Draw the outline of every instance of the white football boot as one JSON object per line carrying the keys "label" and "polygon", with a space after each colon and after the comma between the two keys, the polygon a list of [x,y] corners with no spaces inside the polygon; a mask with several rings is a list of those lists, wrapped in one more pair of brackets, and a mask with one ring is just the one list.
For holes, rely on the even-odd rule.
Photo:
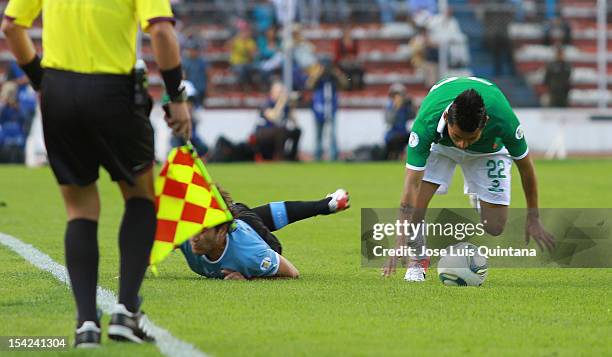
{"label": "white football boot", "polygon": [[336,213],[348,209],[350,206],[350,199],[349,195],[347,191],[343,189],[338,189],[332,193],[327,195],[326,198],[331,198],[328,204],[330,213]]}
{"label": "white football boot", "polygon": [[426,278],[426,274],[430,259],[426,258],[427,259],[416,260],[412,260],[408,263],[408,267],[403,280],[410,282],[424,282]]}

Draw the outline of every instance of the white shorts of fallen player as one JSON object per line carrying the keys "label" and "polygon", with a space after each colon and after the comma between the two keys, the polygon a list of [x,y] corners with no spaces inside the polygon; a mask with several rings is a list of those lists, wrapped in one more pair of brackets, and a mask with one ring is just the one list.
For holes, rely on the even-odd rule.
{"label": "white shorts of fallen player", "polygon": [[441,185],[435,193],[440,194],[447,194],[456,166],[460,166],[463,172],[464,180],[464,194],[476,194],[478,199],[488,203],[509,206],[511,196],[511,172],[512,160],[505,148],[495,153],[474,153],[438,144],[433,144],[426,164],[423,181]]}

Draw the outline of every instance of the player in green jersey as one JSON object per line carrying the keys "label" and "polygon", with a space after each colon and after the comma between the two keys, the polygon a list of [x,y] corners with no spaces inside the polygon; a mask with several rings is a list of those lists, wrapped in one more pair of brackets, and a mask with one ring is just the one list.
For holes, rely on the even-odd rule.
{"label": "player in green jersey", "polygon": [[[481,220],[487,233],[498,237],[503,231],[506,223],[510,198],[511,161],[517,163],[528,208],[525,236],[527,244],[531,236],[541,248],[551,249],[555,246],[554,238],[544,228],[539,219],[537,181],[535,171],[521,125],[504,95],[497,86],[487,80],[475,77],[450,77],[435,84],[423,101],[413,126],[408,145],[405,182],[401,202],[400,219],[419,223],[424,217],[425,211],[435,192],[446,193],[457,164],[461,166],[465,179],[465,189],[480,212]],[[429,261],[428,257],[421,256],[409,258],[405,281],[424,281]],[[398,244],[408,244],[419,252],[425,243],[425,237],[418,235],[414,237],[398,237]],[[384,268],[383,273],[386,277],[394,273],[398,258],[392,257]]]}

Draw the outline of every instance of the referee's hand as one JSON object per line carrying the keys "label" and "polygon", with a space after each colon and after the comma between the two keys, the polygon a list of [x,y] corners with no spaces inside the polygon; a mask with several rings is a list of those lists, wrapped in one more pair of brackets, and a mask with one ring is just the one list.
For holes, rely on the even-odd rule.
{"label": "referee's hand", "polygon": [[182,102],[174,103],[170,102],[169,105],[170,113],[170,117],[166,116],[165,115],[165,119],[168,125],[172,130],[175,135],[183,138],[188,141],[191,137],[191,132],[192,128],[190,111],[186,102]]}

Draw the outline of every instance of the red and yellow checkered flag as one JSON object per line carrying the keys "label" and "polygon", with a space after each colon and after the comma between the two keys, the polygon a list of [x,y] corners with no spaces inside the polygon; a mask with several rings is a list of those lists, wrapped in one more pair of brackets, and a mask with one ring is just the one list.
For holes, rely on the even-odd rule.
{"label": "red and yellow checkered flag", "polygon": [[188,142],[188,145],[173,149],[170,153],[155,183],[157,222],[157,229],[154,244],[151,252],[150,263],[153,267],[162,261],[176,247],[205,228],[214,226],[233,220],[232,216],[217,188],[192,146]]}

